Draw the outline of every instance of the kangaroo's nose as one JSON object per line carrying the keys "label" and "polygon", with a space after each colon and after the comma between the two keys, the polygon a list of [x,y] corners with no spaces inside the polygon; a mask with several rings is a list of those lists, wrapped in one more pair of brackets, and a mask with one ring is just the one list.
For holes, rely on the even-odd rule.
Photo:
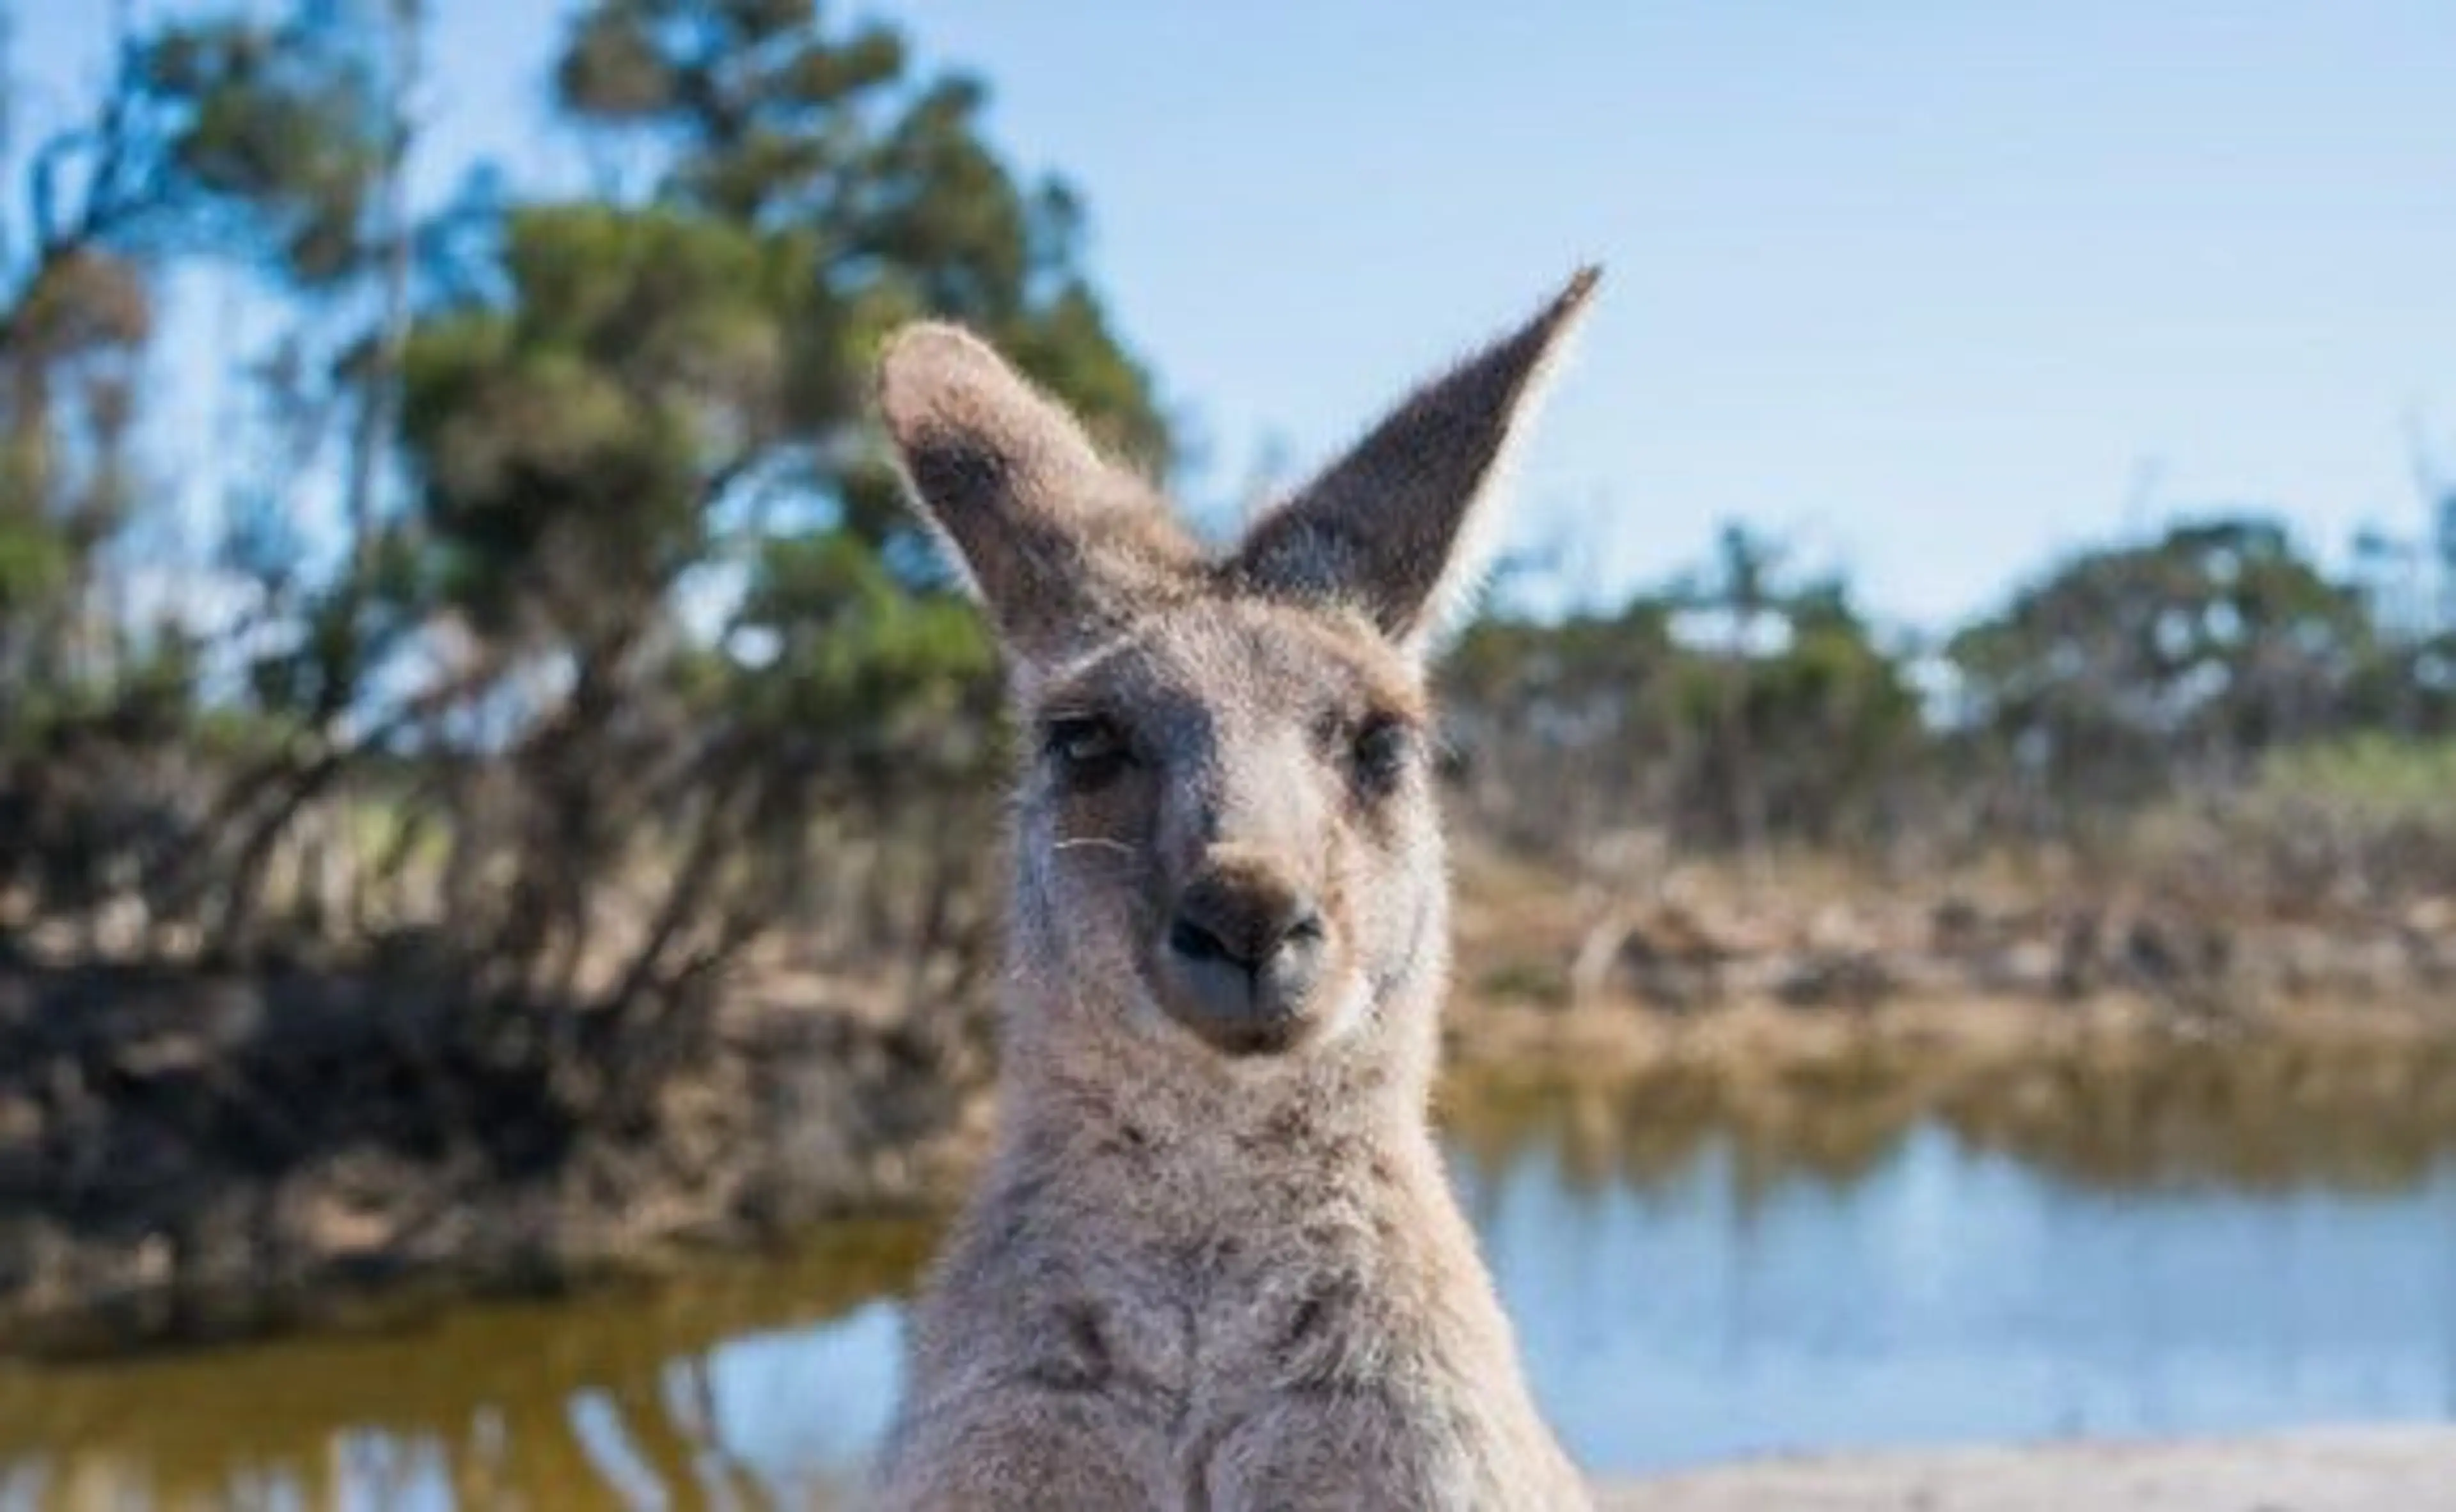
{"label": "kangaroo's nose", "polygon": [[1289,1043],[1319,972],[1327,928],[1315,896],[1276,877],[1240,870],[1211,870],[1196,878],[1179,894],[1165,936],[1178,991],[1171,1007],[1176,1015],[1219,1048],[1240,1054],[1282,1049]]}
{"label": "kangaroo's nose", "polygon": [[1178,953],[1196,961],[1218,959],[1250,971],[1265,963],[1284,946],[1318,938],[1322,927],[1319,909],[1311,896],[1281,885],[1232,879],[1211,874],[1197,879],[1180,894],[1170,930],[1170,946]]}

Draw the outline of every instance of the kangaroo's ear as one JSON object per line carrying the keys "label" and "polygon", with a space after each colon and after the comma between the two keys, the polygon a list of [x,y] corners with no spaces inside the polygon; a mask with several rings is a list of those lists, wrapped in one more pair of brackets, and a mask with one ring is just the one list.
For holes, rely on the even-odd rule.
{"label": "kangaroo's ear", "polygon": [[1188,579],[1200,555],[1147,482],[1102,458],[1071,413],[1014,372],[987,345],[955,325],[929,322],[905,327],[889,339],[881,360],[878,402],[919,510],[951,545],[972,586],[1010,648],[1028,663],[1045,664],[1124,622],[1136,607]]}
{"label": "kangaroo's ear", "polygon": [[1318,602],[1350,603],[1363,610],[1392,640],[1421,654],[1472,596],[1501,510],[1498,484],[1513,439],[1598,282],[1600,269],[1585,268],[1526,325],[1417,391],[1318,479],[1255,524],[1231,563],[1238,580],[1259,592]]}

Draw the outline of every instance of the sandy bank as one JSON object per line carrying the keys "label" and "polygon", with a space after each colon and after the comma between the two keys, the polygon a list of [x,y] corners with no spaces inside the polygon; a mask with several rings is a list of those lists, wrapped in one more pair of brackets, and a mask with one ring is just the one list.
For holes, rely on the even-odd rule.
{"label": "sandy bank", "polygon": [[2327,1430],[2252,1440],[2149,1445],[2083,1444],[1770,1461],[1662,1480],[1615,1484],[1600,1500],[1605,1512],[2456,1512],[2456,1428]]}

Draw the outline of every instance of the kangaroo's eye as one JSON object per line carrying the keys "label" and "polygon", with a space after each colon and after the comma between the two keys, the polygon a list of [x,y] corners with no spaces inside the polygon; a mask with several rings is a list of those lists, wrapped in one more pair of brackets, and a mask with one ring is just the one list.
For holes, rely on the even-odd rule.
{"label": "kangaroo's eye", "polygon": [[1047,723],[1044,746],[1063,778],[1075,787],[1095,787],[1106,782],[1131,762],[1132,752],[1123,732],[1113,721],[1101,715],[1062,716]]}
{"label": "kangaroo's eye", "polygon": [[1402,720],[1379,715],[1365,723],[1355,735],[1352,750],[1353,766],[1359,783],[1374,794],[1385,794],[1395,789],[1405,774],[1415,746],[1414,731]]}

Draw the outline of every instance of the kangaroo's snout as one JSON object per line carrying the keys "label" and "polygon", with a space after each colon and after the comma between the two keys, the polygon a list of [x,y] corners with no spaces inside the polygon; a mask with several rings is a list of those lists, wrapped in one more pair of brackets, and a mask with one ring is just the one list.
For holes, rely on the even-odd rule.
{"label": "kangaroo's snout", "polygon": [[1278,1052],[1301,1040],[1308,1010],[1322,974],[1330,930],[1317,897],[1284,869],[1243,860],[1207,865],[1178,891],[1161,949],[1162,1005],[1177,1021],[1223,1052],[1241,1055]]}

